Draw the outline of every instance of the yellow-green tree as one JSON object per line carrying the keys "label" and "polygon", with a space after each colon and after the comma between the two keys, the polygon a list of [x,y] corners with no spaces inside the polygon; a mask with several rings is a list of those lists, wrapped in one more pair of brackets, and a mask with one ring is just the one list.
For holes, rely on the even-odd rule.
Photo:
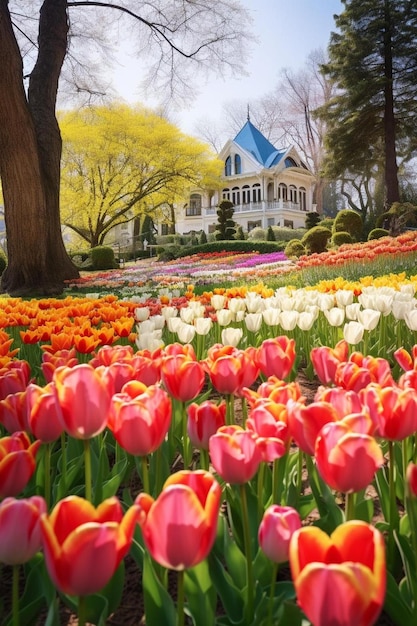
{"label": "yellow-green tree", "polygon": [[61,217],[63,224],[74,231],[93,247],[104,243],[106,236],[115,226],[125,223],[146,212],[155,218],[165,205],[170,205],[184,201],[191,187],[213,187],[219,184],[222,164],[208,146],[185,134],[167,120],[148,109],[118,104],[108,107],[94,107],[60,114],[60,124],[63,141],[61,196]]}

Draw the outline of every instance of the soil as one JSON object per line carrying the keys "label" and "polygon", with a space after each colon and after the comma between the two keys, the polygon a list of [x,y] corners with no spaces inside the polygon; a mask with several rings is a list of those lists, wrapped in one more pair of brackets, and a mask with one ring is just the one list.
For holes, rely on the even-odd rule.
{"label": "soil", "polygon": [[[125,582],[123,595],[119,607],[106,621],[106,626],[146,626],[142,593],[141,572],[134,559],[129,554],[125,560]],[[11,587],[12,576],[10,567],[4,566],[1,571],[0,578],[0,626],[5,626],[6,618],[10,609]],[[311,381],[300,373],[297,379],[307,403],[313,402],[317,387],[317,381]],[[60,612],[60,626],[78,626],[78,619],[70,610],[61,603]],[[387,614],[383,612],[374,626],[398,626]],[[169,593],[175,600],[176,594],[176,576],[174,572],[169,577]],[[288,568],[280,568],[278,580],[290,580],[290,573]],[[46,610],[33,625],[34,626],[44,626],[46,619]],[[237,402],[235,410],[237,416],[241,404]],[[139,491],[140,485],[132,485],[132,490]]]}

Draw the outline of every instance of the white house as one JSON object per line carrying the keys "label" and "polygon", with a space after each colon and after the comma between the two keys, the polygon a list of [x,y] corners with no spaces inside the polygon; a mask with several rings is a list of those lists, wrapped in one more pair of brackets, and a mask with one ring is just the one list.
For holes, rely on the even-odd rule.
{"label": "white house", "polygon": [[283,150],[276,149],[251,122],[249,118],[234,140],[229,140],[222,149],[219,156],[224,162],[223,186],[220,192],[194,191],[185,207],[176,213],[176,231],[181,234],[203,230],[208,234],[214,231],[217,220],[216,208],[222,199],[230,200],[234,205],[233,220],[247,232],[255,227],[282,226],[296,228],[305,227],[305,213],[316,210],[312,203],[315,178],[303,162],[294,147]]}

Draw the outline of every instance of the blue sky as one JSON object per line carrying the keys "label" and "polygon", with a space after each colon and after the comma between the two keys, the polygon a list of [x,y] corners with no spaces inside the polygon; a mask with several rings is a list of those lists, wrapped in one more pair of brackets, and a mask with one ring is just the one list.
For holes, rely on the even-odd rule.
{"label": "blue sky", "polygon": [[[296,70],[304,65],[308,56],[314,49],[327,47],[331,31],[335,29],[334,16],[344,10],[341,0],[240,0],[253,17],[253,31],[259,42],[252,45],[252,53],[248,61],[248,76],[226,80],[212,78],[206,83],[202,80],[196,83],[199,94],[188,110],[175,115],[176,121],[183,131],[192,134],[195,124],[202,118],[207,118],[216,122],[220,120],[224,104],[235,100],[244,101],[259,97],[272,90],[278,82],[281,70],[285,68]],[[143,101],[132,83],[132,75],[130,71],[126,72],[126,80],[123,68],[119,68],[116,78],[116,87],[122,97],[130,102]]]}

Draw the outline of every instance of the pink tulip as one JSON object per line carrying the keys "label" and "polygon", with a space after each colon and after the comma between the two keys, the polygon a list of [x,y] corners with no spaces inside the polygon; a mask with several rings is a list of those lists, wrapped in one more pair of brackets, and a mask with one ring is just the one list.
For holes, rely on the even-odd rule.
{"label": "pink tulip", "polygon": [[0,562],[9,565],[17,565],[22,564],[30,560],[41,549],[41,539],[40,518],[41,514],[46,513],[46,502],[41,496],[34,496],[26,499],[5,498],[0,504]]}
{"label": "pink tulip", "polygon": [[26,403],[26,388],[25,390],[10,394],[7,397],[0,401],[0,424],[2,424],[9,434],[19,431],[30,431],[28,419],[28,413]]}
{"label": "pink tulip", "polygon": [[256,473],[263,459],[261,447],[257,444],[257,436],[252,432],[244,429],[237,425],[223,426],[209,439],[209,452],[212,464],[218,474],[227,482],[231,484],[243,484],[250,480]]}
{"label": "pink tulip", "polygon": [[288,561],[290,540],[293,533],[301,527],[301,520],[299,514],[294,508],[287,506],[271,505],[266,509],[261,522],[258,533],[259,544],[262,550],[270,560],[276,563],[283,563]]}
{"label": "pink tulip", "polygon": [[273,338],[264,340],[257,351],[256,358],[256,363],[265,377],[275,376],[284,380],[290,374],[295,360],[295,340],[284,335]]}
{"label": "pink tulip", "polygon": [[290,400],[287,405],[289,426],[291,435],[301,450],[306,453],[312,456],[314,455],[316,439],[321,428],[327,423],[338,421],[339,417],[334,407],[329,402],[314,402],[308,405]]}
{"label": "pink tulip", "polygon": [[12,360],[0,369],[0,399],[4,399],[9,395],[24,391],[29,383],[30,381],[30,367],[29,363],[23,360]]}
{"label": "pink tulip", "polygon": [[36,466],[35,456],[41,444],[39,439],[32,443],[25,432],[16,432],[11,435],[0,439],[0,497],[3,498],[17,495],[24,489],[34,473]]}
{"label": "pink tulip", "polygon": [[26,400],[28,413],[29,427],[35,437],[44,443],[50,443],[59,438],[63,431],[63,427],[59,417],[56,397],[53,390],[53,384],[49,383],[44,388],[32,383],[28,387],[26,393]]}
{"label": "pink tulip", "polygon": [[55,385],[54,391],[58,402],[58,415],[65,430],[71,437],[84,440],[92,438],[104,430],[107,424],[111,396],[111,392],[107,383],[96,369],[87,364],[80,364],[71,368],[65,367],[58,368],[54,374],[53,381]]}
{"label": "pink tulip", "polygon": [[348,343],[344,340],[340,340],[333,349],[326,346],[319,346],[312,349],[310,355],[313,367],[321,383],[325,385],[334,384],[336,370],[339,364],[348,361],[349,349]]}
{"label": "pink tulip", "polygon": [[153,559],[164,567],[180,571],[194,566],[206,558],[215,542],[221,495],[221,487],[211,474],[203,470],[190,471],[184,470],[171,475],[165,483],[162,491],[156,500],[146,493],[140,493],[135,502],[140,507],[139,520],[145,544]]}
{"label": "pink tulip", "polygon": [[226,411],[226,405],[224,401],[219,404],[207,399],[200,404],[194,403],[190,404],[187,408],[188,421],[187,426],[188,435],[193,446],[201,449],[208,450],[209,446],[209,440],[212,435],[216,433],[219,428],[225,425]]}
{"label": "pink tulip", "polygon": [[192,400],[201,392],[205,381],[205,373],[203,367],[199,361],[194,360],[183,354],[163,357],[161,363],[161,380],[170,395],[177,400],[184,402]]}

